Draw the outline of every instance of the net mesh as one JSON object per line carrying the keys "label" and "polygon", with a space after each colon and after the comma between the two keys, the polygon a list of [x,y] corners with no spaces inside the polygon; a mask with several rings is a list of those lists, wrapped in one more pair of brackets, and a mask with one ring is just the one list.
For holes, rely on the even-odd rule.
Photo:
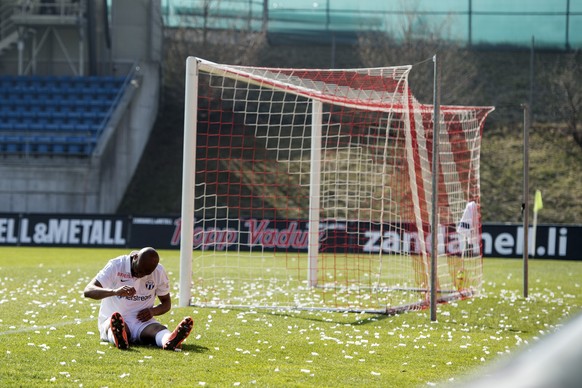
{"label": "net mesh", "polygon": [[[418,103],[409,89],[407,78],[411,66],[345,70],[278,69],[219,65],[199,60],[197,106],[186,107],[197,111],[195,162],[195,201],[194,248],[192,265],[193,303],[198,305],[390,311],[404,311],[427,306],[431,251],[433,106]],[[437,287],[441,300],[471,295],[481,285],[479,154],[482,126],[491,107],[444,107],[440,109],[438,197],[438,274]],[[321,121],[314,119],[314,100],[321,109]],[[318,230],[311,239],[309,231]]]}

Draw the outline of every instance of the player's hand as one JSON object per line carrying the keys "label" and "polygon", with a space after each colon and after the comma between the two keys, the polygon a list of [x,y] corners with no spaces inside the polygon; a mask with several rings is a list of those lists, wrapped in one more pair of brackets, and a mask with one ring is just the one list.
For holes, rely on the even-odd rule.
{"label": "player's hand", "polygon": [[134,287],[130,286],[124,286],[115,290],[115,295],[123,297],[131,297],[135,295],[136,293],[136,291]]}
{"label": "player's hand", "polygon": [[146,308],[138,312],[137,317],[139,321],[144,322],[148,321],[149,320],[153,317],[153,315],[150,308]]}

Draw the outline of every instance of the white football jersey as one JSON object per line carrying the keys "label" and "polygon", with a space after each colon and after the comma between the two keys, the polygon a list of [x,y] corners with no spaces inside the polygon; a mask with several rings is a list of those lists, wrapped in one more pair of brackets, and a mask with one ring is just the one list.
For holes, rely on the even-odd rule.
{"label": "white football jersey", "polygon": [[113,296],[102,299],[99,315],[99,326],[106,321],[108,321],[114,312],[119,312],[123,317],[131,320],[135,318],[140,310],[153,307],[157,296],[163,296],[169,294],[169,279],[163,266],[159,263],[152,274],[139,278],[132,277],[131,272],[131,257],[128,255],[122,255],[109,261],[105,267],[97,274],[96,278],[104,288],[114,289],[128,285],[133,286],[136,290],[136,294],[131,297],[127,297]]}

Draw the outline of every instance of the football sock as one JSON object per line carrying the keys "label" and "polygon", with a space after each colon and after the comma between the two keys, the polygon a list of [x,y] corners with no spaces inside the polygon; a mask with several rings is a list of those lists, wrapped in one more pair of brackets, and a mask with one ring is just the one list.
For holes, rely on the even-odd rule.
{"label": "football sock", "polygon": [[165,329],[158,332],[155,337],[156,345],[160,347],[164,347],[162,346],[167,342],[171,335],[171,332],[167,329]]}

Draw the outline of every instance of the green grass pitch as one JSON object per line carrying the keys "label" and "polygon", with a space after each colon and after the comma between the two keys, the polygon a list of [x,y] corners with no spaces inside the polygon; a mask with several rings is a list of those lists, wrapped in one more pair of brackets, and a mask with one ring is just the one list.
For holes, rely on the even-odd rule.
{"label": "green grass pitch", "polygon": [[[161,386],[183,387],[208,386],[283,386],[304,387],[380,386],[411,387],[449,384],[478,373],[500,358],[509,357],[545,335],[555,331],[570,318],[582,311],[582,261],[529,260],[529,298],[523,298],[522,261],[514,259],[484,259],[484,284],[480,294],[475,298],[438,306],[438,321],[431,323],[428,310],[392,316],[314,311],[223,310],[208,308],[175,308],[158,319],[172,329],[184,315],[192,315],[196,324],[181,352],[169,352],[147,346],[136,346],[125,352],[99,341],[96,324],[99,303],[82,297],[82,289],[108,259],[128,251],[107,249],[42,248],[4,248],[0,250],[0,386],[68,386],[72,387]],[[172,295],[175,307],[177,303],[179,251],[159,251],[173,285]]]}

